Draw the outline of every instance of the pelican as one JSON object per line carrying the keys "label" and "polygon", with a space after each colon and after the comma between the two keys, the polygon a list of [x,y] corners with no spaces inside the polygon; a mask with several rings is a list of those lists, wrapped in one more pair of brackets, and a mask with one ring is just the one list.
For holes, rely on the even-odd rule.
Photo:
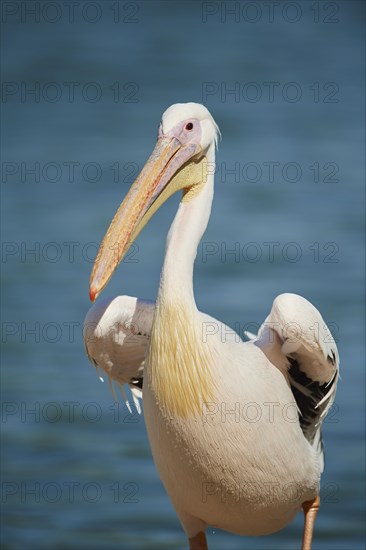
{"label": "pelican", "polygon": [[199,103],[172,104],[162,116],[156,145],[149,159],[119,208],[101,244],[90,278],[90,297],[93,302],[107,284],[117,266],[141,230],[166,199],[178,190],[183,191],[179,207],[168,234],[164,261],[156,303],[126,296],[100,300],[89,310],[85,320],[85,343],[87,354],[95,366],[102,369],[111,380],[131,386],[136,404],[142,391],[145,420],[153,457],[161,478],[189,541],[190,550],[207,550],[206,528],[211,525],[239,535],[258,536],[273,533],[287,526],[302,508],[304,513],[303,550],[310,550],[315,519],[319,507],[320,477],[324,467],[321,425],[334,399],[337,384],[339,359],[336,345],[318,310],[302,296],[286,293],[275,298],[270,312],[257,334],[247,340],[222,338],[231,329],[196,308],[193,286],[193,268],[198,246],[209,219],[214,190],[215,153],[219,135],[218,127],[208,110]]}

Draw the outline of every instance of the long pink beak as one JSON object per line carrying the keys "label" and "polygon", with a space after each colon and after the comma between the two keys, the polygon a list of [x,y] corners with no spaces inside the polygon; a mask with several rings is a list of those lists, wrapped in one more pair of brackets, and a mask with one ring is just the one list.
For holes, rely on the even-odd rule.
{"label": "long pink beak", "polygon": [[116,213],[105,235],[98,252],[91,274],[89,295],[92,303],[108,283],[114,271],[143,227],[162,203],[168,198],[169,192],[162,200],[158,200],[171,179],[183,166],[189,160],[200,151],[200,146],[195,144],[182,145],[178,139],[164,136],[159,138],[153,152]]}

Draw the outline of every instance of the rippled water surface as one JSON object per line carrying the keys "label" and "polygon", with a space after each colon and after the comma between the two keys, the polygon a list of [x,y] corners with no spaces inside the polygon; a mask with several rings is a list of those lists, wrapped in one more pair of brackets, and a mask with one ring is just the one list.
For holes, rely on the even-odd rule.
{"label": "rippled water surface", "polygon": [[[364,251],[363,243],[364,129],[363,77],[364,13],[363,2],[278,2],[271,12],[267,2],[80,2],[71,13],[65,2],[3,2],[3,171],[2,175],[3,271],[2,329],[3,473],[3,549],[183,549],[187,542],[154,466],[142,419],[115,405],[107,386],[101,384],[83,352],[82,322],[88,307],[88,280],[96,247],[118,205],[152,149],[161,114],[168,105],[181,101],[203,101],[218,122],[223,138],[219,146],[214,207],[208,229],[199,248],[195,271],[195,288],[198,307],[240,331],[263,321],[276,295],[287,290],[305,296],[320,309],[336,337],[340,353],[342,374],[334,410],[324,427],[327,461],[322,483],[322,507],[316,523],[314,550],[359,550],[364,548],[364,337],[363,305]],[[136,248],[116,273],[106,292],[152,298],[156,295],[166,235],[178,203],[177,196],[169,201],[140,236]],[[210,549],[294,550],[300,547],[302,520],[300,515],[292,525],[271,537],[245,539],[212,529],[208,530]],[[29,11],[37,3],[35,16]]]}

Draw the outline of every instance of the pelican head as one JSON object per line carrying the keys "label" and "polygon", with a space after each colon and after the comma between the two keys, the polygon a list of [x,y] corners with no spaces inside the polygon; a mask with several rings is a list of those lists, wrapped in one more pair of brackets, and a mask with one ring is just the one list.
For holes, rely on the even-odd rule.
{"label": "pelican head", "polygon": [[185,103],[175,104],[169,107],[163,114],[159,128],[159,133],[158,137],[165,136],[169,136],[177,138],[182,144],[189,143],[194,143],[201,148],[204,153],[211,147],[217,145],[218,138],[220,134],[219,129],[208,109],[203,105],[191,102],[192,103]]}
{"label": "pelican head", "polygon": [[131,244],[151,217],[158,209],[174,192],[181,190],[185,193],[195,187],[207,183],[207,159],[214,160],[214,150],[218,140],[219,130],[209,111],[202,105],[194,103],[173,104],[164,113],[159,127],[157,143],[150,157],[120,206],[107,231],[98,252],[93,268],[90,281],[90,298],[93,302],[107,284],[117,266],[127,252]]}

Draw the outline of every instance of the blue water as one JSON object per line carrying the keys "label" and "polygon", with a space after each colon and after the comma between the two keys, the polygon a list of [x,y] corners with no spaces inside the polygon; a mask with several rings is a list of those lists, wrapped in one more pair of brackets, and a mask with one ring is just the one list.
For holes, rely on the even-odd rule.
{"label": "blue water", "polygon": [[[281,2],[271,10],[266,2],[106,2],[80,2],[72,14],[63,2],[3,2],[2,189],[2,266],[3,284],[2,307],[2,492],[3,518],[2,541],[4,549],[180,549],[186,547],[186,540],[152,461],[143,420],[114,405],[108,386],[101,384],[83,352],[82,322],[88,308],[88,279],[97,247],[115,210],[152,149],[161,113],[171,104],[180,101],[203,101],[218,122],[223,138],[218,151],[215,202],[209,226],[199,249],[194,273],[198,307],[241,331],[263,321],[276,295],[287,290],[301,294],[316,304],[333,330],[340,352],[342,373],[333,414],[325,423],[326,468],[322,481],[322,506],[316,524],[314,550],[359,550],[364,548],[364,255],[364,28],[363,2]],[[174,197],[160,210],[110,283],[106,294],[120,293],[155,298],[167,232],[179,199]],[[302,517],[286,529],[270,537],[245,539],[212,529],[208,530],[210,549],[294,550],[300,547]]]}

